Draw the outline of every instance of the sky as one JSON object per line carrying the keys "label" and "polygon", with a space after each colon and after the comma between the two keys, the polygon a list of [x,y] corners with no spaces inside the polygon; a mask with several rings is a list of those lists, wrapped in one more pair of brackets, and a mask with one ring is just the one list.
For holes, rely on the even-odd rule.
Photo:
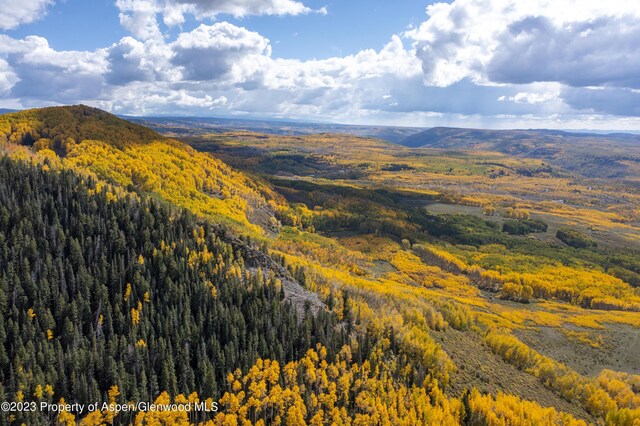
{"label": "sky", "polygon": [[526,0],[453,0],[448,2],[408,0],[57,0],[0,0],[0,108],[16,109],[82,103],[125,115],[211,116],[220,117],[311,120],[342,123],[411,126],[452,126],[498,128],[544,128],[640,131],[640,2],[625,0]]}

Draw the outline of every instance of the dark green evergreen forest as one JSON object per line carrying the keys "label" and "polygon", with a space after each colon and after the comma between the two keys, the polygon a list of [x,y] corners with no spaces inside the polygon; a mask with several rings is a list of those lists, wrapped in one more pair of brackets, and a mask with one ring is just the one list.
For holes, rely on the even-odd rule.
{"label": "dark green evergreen forest", "polygon": [[[166,389],[171,395],[196,391],[203,397],[221,397],[226,375],[238,367],[245,371],[260,357],[286,362],[301,357],[307,349],[320,342],[332,352],[344,345],[345,335],[334,316],[322,310],[314,317],[308,309],[303,320],[299,322],[295,308],[285,300],[276,278],[244,263],[243,254],[224,241],[225,231],[195,219],[190,213],[134,194],[112,199],[104,188],[97,191],[95,181],[69,171],[53,172],[4,158],[0,160],[0,365],[1,399],[12,400],[19,391],[30,401],[38,387],[52,386],[56,393],[41,398],[86,403],[106,400],[109,388],[116,384],[125,400],[149,401]],[[43,412],[24,416],[29,423],[37,421]]]}

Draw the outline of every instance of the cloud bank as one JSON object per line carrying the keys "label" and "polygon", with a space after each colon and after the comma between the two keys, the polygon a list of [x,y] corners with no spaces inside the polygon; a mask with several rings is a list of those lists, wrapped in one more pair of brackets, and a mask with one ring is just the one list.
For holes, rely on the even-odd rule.
{"label": "cloud bank", "polygon": [[[307,61],[272,57],[271,41],[255,31],[217,19],[229,15],[298,15],[318,12],[295,0],[116,0],[121,24],[131,35],[95,51],[54,51],[43,37],[30,36],[20,40],[0,34],[0,98],[26,106],[56,103],[86,102],[124,114],[245,114],[291,118],[317,118],[351,122],[380,121],[403,124],[429,124],[429,120],[454,120],[471,122],[540,123],[567,128],[584,120],[605,126],[640,127],[640,18],[640,3],[617,0],[599,1],[540,0],[528,2],[513,0],[459,0],[429,5],[422,24],[393,36],[382,48],[365,50],[354,55]],[[23,1],[14,18],[0,11],[0,29],[39,18],[51,1]],[[169,27],[183,23],[187,14],[203,22],[192,31],[183,31],[169,41],[162,33],[159,20]]]}

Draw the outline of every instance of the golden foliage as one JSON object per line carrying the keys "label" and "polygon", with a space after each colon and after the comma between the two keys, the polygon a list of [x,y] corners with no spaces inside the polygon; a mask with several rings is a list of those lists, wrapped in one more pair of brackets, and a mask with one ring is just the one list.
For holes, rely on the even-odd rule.
{"label": "golden foliage", "polygon": [[[344,347],[333,363],[326,362],[326,349],[319,347],[315,350],[310,349],[302,359],[289,363],[281,369],[278,363],[266,360],[258,360],[244,376],[240,371],[229,375],[228,380],[230,388],[221,399],[221,413],[216,416],[215,423],[219,425],[228,424],[297,424],[302,425],[343,424],[366,425],[376,424],[389,425],[426,425],[459,424],[462,409],[460,400],[447,398],[434,381],[425,387],[407,387],[391,379],[390,372],[394,366],[384,362],[372,364],[368,361],[358,364],[353,362],[349,348]],[[355,404],[357,414],[349,415],[344,407],[349,404]],[[374,357],[383,358],[382,347]]]}
{"label": "golden foliage", "polygon": [[482,395],[475,389],[473,389],[468,399],[468,405],[470,409],[468,420],[470,424],[481,424],[493,426],[532,425],[555,425],[578,426],[586,426],[586,422],[581,420],[577,420],[568,414],[564,413],[558,413],[555,409],[550,407],[546,408],[542,407],[536,403],[524,400],[514,395],[507,395],[501,392],[498,393],[495,399],[488,395]]}
{"label": "golden foliage", "polygon": [[243,174],[235,171],[220,161],[206,154],[200,153],[178,142],[163,142],[157,141],[142,145],[133,145],[120,149],[108,143],[100,141],[82,141],[69,152],[64,160],[64,164],[80,170],[89,170],[101,178],[124,187],[132,185],[138,187],[144,191],[156,193],[165,199],[178,205],[189,209],[195,213],[219,221],[244,232],[248,232],[254,235],[262,235],[265,231],[258,225],[251,222],[261,214],[272,215],[269,205],[263,195],[269,191],[257,185]]}
{"label": "golden foliage", "polygon": [[140,317],[143,306],[142,307],[142,302],[138,302],[137,307],[135,308],[131,308],[131,320],[133,325],[137,325],[140,321]]}
{"label": "golden foliage", "polygon": [[[71,426],[75,426],[76,424],[76,420],[74,415],[64,410],[61,410],[57,417],[57,420],[60,425]],[[66,404],[64,398],[61,398],[59,402],[60,406],[65,406]]]}

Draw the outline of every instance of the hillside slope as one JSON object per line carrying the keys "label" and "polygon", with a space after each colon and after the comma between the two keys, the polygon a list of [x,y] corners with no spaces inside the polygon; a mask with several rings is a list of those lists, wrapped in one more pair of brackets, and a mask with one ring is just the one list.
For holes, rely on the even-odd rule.
{"label": "hillside slope", "polygon": [[[304,270],[306,286],[317,291],[329,306],[339,306],[341,295],[348,294],[363,325],[376,329],[390,328],[398,345],[422,357],[418,364],[435,377],[449,395],[462,398],[472,387],[498,398],[503,391],[593,422],[640,415],[619,410],[640,407],[640,400],[630,396],[634,391],[619,383],[633,400],[630,406],[613,391],[612,377],[638,374],[636,355],[621,353],[616,332],[629,342],[640,336],[640,292],[635,275],[639,271],[635,222],[613,214],[614,208],[631,212],[637,204],[632,187],[601,180],[600,185],[567,173],[541,160],[492,152],[433,149],[412,149],[344,135],[281,136],[234,132],[183,139],[196,148],[209,151],[241,169],[260,172],[296,209],[299,217],[291,219],[271,245],[291,263]],[[617,240],[610,240],[604,249],[594,243],[578,249],[554,235],[571,228],[587,240],[593,233],[586,227],[577,228],[577,218],[584,218],[605,231],[617,229],[626,236],[627,252]],[[584,354],[578,364],[556,356],[548,344]],[[560,336],[553,342],[547,339],[548,328]],[[579,373],[571,369],[588,362],[590,366]],[[515,232],[512,227],[537,227]],[[511,418],[504,424],[524,424]],[[542,337],[535,342],[528,334]]]}
{"label": "hillside slope", "polygon": [[199,153],[188,146],[176,141],[168,139],[145,127],[131,123],[98,109],[79,105],[67,107],[56,107],[25,111],[0,116],[0,141],[26,146],[37,152],[53,158],[61,158],[64,165],[95,174],[99,178],[123,187],[157,194],[168,201],[190,209],[198,214],[212,218],[253,236],[261,236],[278,226],[270,202],[274,196],[267,187],[230,168],[220,161],[208,155]]}
{"label": "hillside slope", "polygon": [[[227,373],[238,368],[248,370],[258,358],[268,358],[283,363],[299,359],[308,349],[310,340],[329,347],[346,339],[335,318],[322,312],[301,312],[283,299],[282,287],[293,283],[287,272],[260,252],[208,222],[200,221],[187,211],[150,199],[142,200],[134,194],[115,197],[112,189],[72,171],[48,171],[3,157],[0,162],[0,395],[9,398],[20,393],[27,401],[61,399],[85,404],[110,398],[115,389],[125,400],[151,401],[165,391],[172,395],[196,393],[206,398],[221,398]],[[46,411],[18,412],[18,421],[28,424],[51,424]],[[322,335],[307,325],[311,322],[323,329]]]}
{"label": "hillside slope", "polygon": [[[0,141],[4,138],[5,150],[15,149],[15,144],[27,147],[51,164],[89,174],[117,187],[158,197],[239,233],[260,239],[277,230],[279,225],[272,207],[278,205],[274,194],[268,187],[229,167],[221,161],[177,141],[168,139],[145,127],[131,123],[98,109],[80,106],[56,107],[18,112],[0,117]],[[286,274],[280,273],[287,295],[301,309],[307,301],[315,308],[321,304],[316,295],[304,290]],[[258,262],[269,269],[279,266],[266,257]]]}

